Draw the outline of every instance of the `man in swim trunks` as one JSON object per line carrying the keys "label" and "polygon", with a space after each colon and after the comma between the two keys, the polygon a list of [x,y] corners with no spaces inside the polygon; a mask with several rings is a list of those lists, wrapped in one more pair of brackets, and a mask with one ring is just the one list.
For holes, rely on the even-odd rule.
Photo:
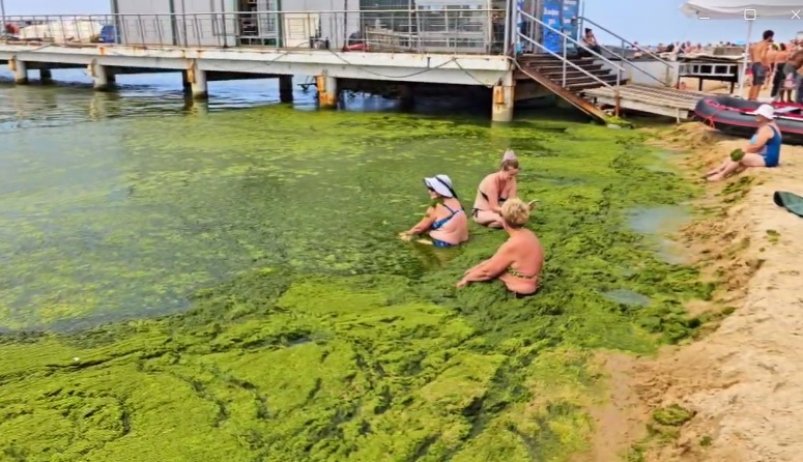
{"label": "man in swim trunks", "polygon": [[762,41],[750,47],[751,71],[753,79],[749,95],[750,100],[757,100],[761,90],[766,81],[771,65],[769,52],[774,39],[774,31],[768,30],[764,32]]}
{"label": "man in swim trunks", "polygon": [[525,227],[530,215],[530,206],[519,199],[515,198],[506,201],[501,210],[504,230],[509,234],[509,238],[497,251],[491,258],[468,270],[456,287],[463,288],[474,282],[482,282],[497,279],[503,282],[508,290],[520,298],[526,297],[536,294],[539,288],[539,278],[544,262],[544,250],[537,236],[530,230]]}
{"label": "man in swim trunks", "polygon": [[430,244],[440,248],[455,246],[467,241],[469,237],[468,220],[455,191],[451,179],[446,175],[436,175],[435,177],[423,179],[433,204],[427,211],[425,217],[410,230],[400,233],[399,237],[403,240],[410,241],[414,236],[428,233],[432,241],[418,241],[423,243]]}

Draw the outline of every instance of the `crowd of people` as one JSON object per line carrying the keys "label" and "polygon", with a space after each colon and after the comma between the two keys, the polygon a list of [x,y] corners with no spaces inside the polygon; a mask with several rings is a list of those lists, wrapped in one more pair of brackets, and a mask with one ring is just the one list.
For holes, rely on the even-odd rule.
{"label": "crowd of people", "polygon": [[[508,290],[520,299],[538,293],[539,279],[544,260],[544,250],[537,236],[525,226],[529,219],[534,202],[526,203],[517,196],[517,176],[519,172],[519,163],[514,151],[508,150],[504,154],[499,170],[488,175],[480,182],[471,215],[476,223],[485,227],[504,230],[510,236],[492,257],[467,270],[456,286],[462,288],[474,283],[495,280],[501,280]],[[443,174],[423,179],[432,203],[421,220],[409,230],[400,233],[401,240],[410,241],[419,236],[428,236],[418,242],[440,248],[454,247],[469,241],[469,219],[460,201],[449,176]]]}
{"label": "crowd of people", "polygon": [[775,33],[771,30],[766,30],[762,36],[762,40],[751,45],[749,49],[750,68],[748,71],[751,79],[750,100],[757,100],[763,89],[770,89],[773,102],[803,103],[803,75],[800,70],[803,66],[803,43],[798,41],[775,43]]}

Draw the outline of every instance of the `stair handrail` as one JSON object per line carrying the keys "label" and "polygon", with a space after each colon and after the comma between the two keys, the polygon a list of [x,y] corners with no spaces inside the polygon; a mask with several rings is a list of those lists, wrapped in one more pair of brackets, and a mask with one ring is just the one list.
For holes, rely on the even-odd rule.
{"label": "stair handrail", "polygon": [[621,77],[625,69],[621,66],[613,62],[562,31],[554,28],[546,23],[527,13],[519,9],[518,13],[522,18],[530,20],[563,38],[563,56],[559,55],[525,34],[518,30],[517,31],[518,36],[546,51],[550,54],[560,59],[563,63],[562,86],[566,87],[566,79],[567,63],[576,69],[581,71],[590,77],[608,87],[612,87],[611,86],[586,70],[576,65],[569,60],[567,56],[567,49],[566,45],[568,41],[583,49],[604,62],[613,67],[617,70],[617,74],[616,86],[618,87],[621,83]]}
{"label": "stair handrail", "polygon": [[636,70],[651,79],[657,82],[660,86],[667,87],[672,87],[669,85],[664,81],[657,77],[656,77],[645,70],[635,65],[632,61],[628,60],[625,56],[620,55],[609,48],[605,46],[600,44],[600,48],[604,51],[623,62],[631,65],[631,68]]}
{"label": "stair handrail", "polygon": [[[520,32],[517,32],[519,36],[533,44],[549,54],[563,61],[564,67],[564,83],[565,81],[565,67],[568,65],[583,73],[589,77],[595,80],[603,86],[609,88],[614,94],[615,99],[619,101],[619,94],[618,85],[615,87],[611,85],[597,76],[572,62],[562,57],[542,44],[536,41],[530,37]],[[516,67],[525,72],[526,72],[516,60],[512,60]],[[563,86],[565,89],[565,82]]]}
{"label": "stair handrail", "polygon": [[[584,16],[579,16],[578,18],[581,23],[580,31],[584,28],[585,21],[599,29],[613,36],[621,41],[623,50],[625,43],[637,50],[643,52],[666,67],[667,82],[671,74],[672,64],[658,55],[628,40],[622,36],[614,32],[602,25]],[[621,56],[604,46],[599,46],[618,58],[630,64],[641,72],[660,82],[664,86],[671,87],[671,84],[668,84],[655,77],[634,65],[632,61],[623,56]]]}

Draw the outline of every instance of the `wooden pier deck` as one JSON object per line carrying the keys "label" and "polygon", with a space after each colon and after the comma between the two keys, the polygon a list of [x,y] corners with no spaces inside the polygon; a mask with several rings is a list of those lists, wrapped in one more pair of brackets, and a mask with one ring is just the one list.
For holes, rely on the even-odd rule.
{"label": "wooden pier deck", "polygon": [[601,87],[584,91],[584,96],[599,106],[606,106],[615,107],[617,103],[614,88],[619,92],[619,105],[621,109],[671,117],[679,121],[692,119],[695,106],[699,100],[709,94],[703,92],[635,84],[629,84],[613,88]]}

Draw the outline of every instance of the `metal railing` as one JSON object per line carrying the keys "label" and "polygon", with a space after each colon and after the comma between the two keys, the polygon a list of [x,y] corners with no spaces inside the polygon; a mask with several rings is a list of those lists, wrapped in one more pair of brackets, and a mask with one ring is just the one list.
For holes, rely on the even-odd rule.
{"label": "metal railing", "polygon": [[579,29],[581,34],[585,27],[585,22],[593,25],[596,29],[600,30],[612,36],[620,41],[620,49],[625,50],[626,46],[630,46],[634,50],[640,52],[654,60],[662,64],[665,68],[665,78],[663,81],[645,70],[638,67],[628,58],[615,52],[609,48],[601,45],[601,47],[611,55],[631,65],[631,67],[637,70],[643,74],[656,81],[663,86],[673,86],[670,82],[672,74],[672,69],[673,65],[656,54],[646,49],[641,47],[637,44],[628,40],[620,35],[612,31],[598,23],[583,16],[579,16],[580,25]]}
{"label": "metal railing", "polygon": [[535,46],[560,60],[563,66],[562,73],[562,86],[566,87],[568,65],[572,67],[604,86],[610,88],[618,95],[618,90],[612,86],[607,82],[591,72],[572,62],[568,57],[568,44],[570,43],[601,60],[616,70],[616,87],[620,86],[621,82],[622,74],[625,70],[623,67],[613,62],[575,39],[531,15],[519,9],[518,13],[522,18],[535,24],[563,38],[562,56],[518,30],[518,35],[519,39],[524,39]]}
{"label": "metal railing", "polygon": [[202,47],[324,48],[337,50],[358,51],[472,54],[502,54],[505,49],[506,10],[502,9],[445,9],[431,10],[418,8],[399,10],[325,11],[269,11],[163,14],[57,15],[22,16],[7,16],[6,21],[15,31],[13,36],[4,40],[66,44],[111,44],[147,47],[167,46]]}

